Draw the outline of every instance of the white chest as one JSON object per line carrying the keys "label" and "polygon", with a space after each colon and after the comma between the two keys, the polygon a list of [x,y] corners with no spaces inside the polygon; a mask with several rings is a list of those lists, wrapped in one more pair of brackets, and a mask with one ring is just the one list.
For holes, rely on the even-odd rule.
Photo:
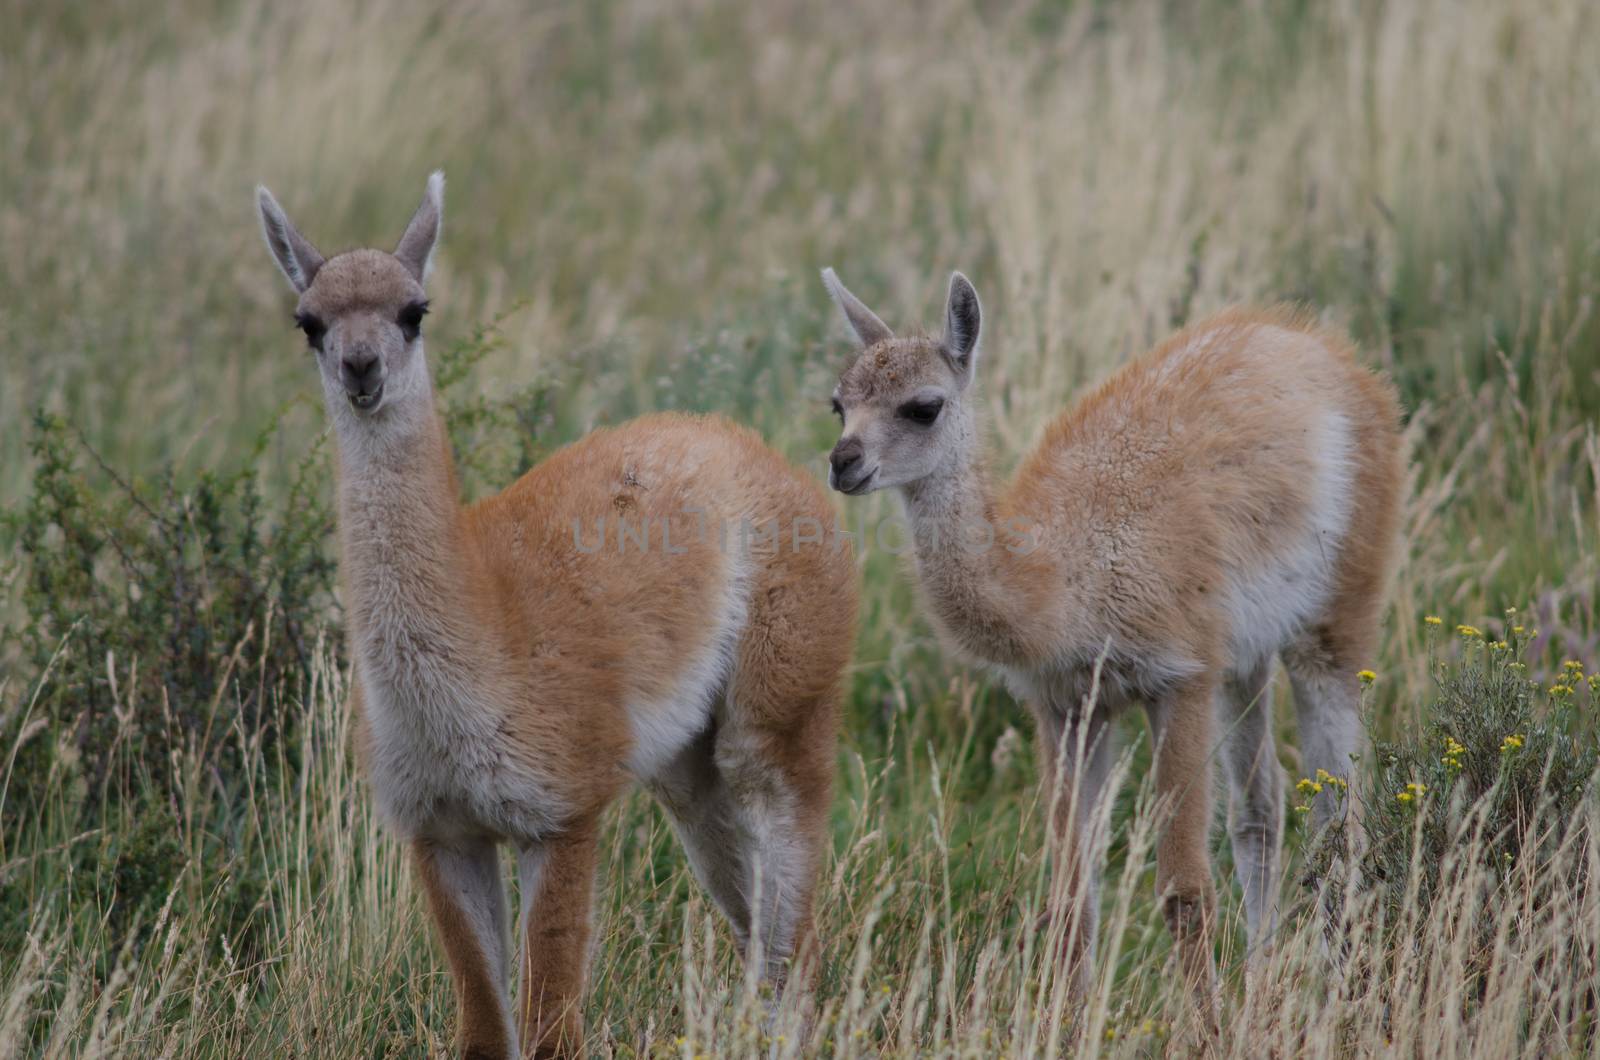
{"label": "white chest", "polygon": [[492,692],[464,676],[439,667],[425,656],[413,656],[407,665],[396,665],[370,650],[358,653],[368,733],[370,783],[384,820],[405,837],[470,831],[501,838],[531,840],[558,827],[568,808],[550,774],[511,742],[503,726],[508,704],[494,702]]}

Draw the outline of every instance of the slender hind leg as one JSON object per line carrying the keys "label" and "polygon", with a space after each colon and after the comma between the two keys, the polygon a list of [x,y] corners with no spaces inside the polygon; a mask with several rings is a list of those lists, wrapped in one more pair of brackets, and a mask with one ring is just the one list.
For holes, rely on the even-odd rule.
{"label": "slender hind leg", "polygon": [[[1316,780],[1319,770],[1343,783],[1325,786],[1312,802],[1312,825],[1317,832],[1352,809],[1353,760],[1363,752],[1365,740],[1360,711],[1359,669],[1367,663],[1366,653],[1355,651],[1349,637],[1324,624],[1299,637],[1283,654],[1295,701],[1303,775]],[[1351,827],[1359,828],[1359,812],[1348,814]]]}
{"label": "slender hind leg", "polygon": [[[815,963],[804,951],[810,941],[815,885],[829,841],[828,812],[831,800],[832,760],[814,765],[793,761],[783,747],[783,737],[754,725],[734,723],[721,734],[715,752],[718,769],[728,784],[733,814],[746,841],[745,891],[751,908],[747,957],[780,992],[792,976],[808,987]],[[799,952],[804,957],[804,967],[791,968],[791,959]]]}
{"label": "slender hind leg", "polygon": [[725,778],[720,774],[714,758],[715,726],[709,726],[650,782],[651,790],[666,811],[687,854],[692,872],[731,924],[741,949],[747,944],[750,925],[750,912],[746,888],[748,839],[743,834]]}
{"label": "slender hind leg", "polygon": [[1250,961],[1258,960],[1277,928],[1278,915],[1279,854],[1282,823],[1282,779],[1272,733],[1272,709],[1269,689],[1270,659],[1245,672],[1227,676],[1221,698],[1224,735],[1223,755],[1230,786],[1230,836],[1237,877],[1243,893],[1248,927]]}
{"label": "slender hind leg", "polygon": [[[1366,609],[1346,607],[1345,621],[1332,620],[1309,630],[1282,653],[1290,677],[1295,703],[1303,773],[1316,780],[1319,769],[1335,782],[1324,781],[1312,804],[1312,828],[1320,834],[1335,820],[1344,822],[1344,851],[1357,854],[1364,843],[1353,761],[1364,751],[1365,738],[1360,711],[1359,669],[1368,664],[1376,637],[1376,601]],[[1327,879],[1309,881],[1312,889],[1321,892],[1324,938],[1336,974],[1342,977],[1349,944],[1342,936],[1342,889],[1347,883],[1344,857],[1336,855],[1330,863]],[[1350,622],[1348,613],[1354,610],[1363,620]]]}
{"label": "slender hind leg", "polygon": [[495,846],[484,839],[463,839],[448,843],[419,840],[413,844],[413,861],[450,966],[458,1001],[459,1019],[457,1042],[460,1055],[471,1060],[493,1060],[513,1055],[514,1041],[506,995],[507,929],[503,887]]}
{"label": "slender hind leg", "polygon": [[1102,711],[1095,711],[1088,719],[1070,718],[1051,708],[1033,705],[1038,734],[1037,745],[1044,803],[1050,816],[1048,834],[1052,872],[1043,925],[1056,925],[1061,935],[1059,958],[1063,975],[1068,976],[1074,1001],[1085,999],[1092,984],[1099,902],[1096,825],[1111,763],[1111,731]]}
{"label": "slender hind leg", "polygon": [[708,729],[652,782],[652,789],[670,816],[696,875],[728,920],[742,951],[764,980],[781,989],[791,977],[790,961],[809,935],[816,878],[828,840],[827,825],[832,776],[798,776],[775,753],[769,737],[737,722]]}

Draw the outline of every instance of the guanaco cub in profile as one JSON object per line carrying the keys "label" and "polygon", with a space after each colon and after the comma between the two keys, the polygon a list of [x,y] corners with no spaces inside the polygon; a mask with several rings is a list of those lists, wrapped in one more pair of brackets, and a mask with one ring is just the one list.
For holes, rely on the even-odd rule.
{"label": "guanaco cub in profile", "polygon": [[[557,452],[503,492],[463,508],[445,430],[437,410],[422,338],[427,279],[441,227],[443,176],[436,172],[394,253],[362,248],[325,259],[295,228],[265,187],[256,195],[267,246],[299,298],[295,317],[314,353],[338,449],[338,520],[360,757],[383,820],[406,841],[451,968],[459,1002],[458,1042],[463,1056],[564,1055],[582,1050],[580,1009],[587,963],[600,812],[634,780],[647,784],[666,809],[701,881],[766,979],[781,986],[810,927],[814,886],[825,849],[842,676],[854,643],[854,569],[848,549],[811,543],[833,516],[822,488],[766,447],[754,433],[720,419],[661,414],[595,433]],[[507,924],[497,846],[514,846],[521,889],[521,986],[515,1009],[507,998]]]}
{"label": "guanaco cub in profile", "polygon": [[1403,471],[1397,397],[1388,382],[1359,365],[1348,342],[1290,310],[1228,311],[1188,328],[1119,370],[1050,425],[1007,489],[996,491],[985,468],[975,374],[979,353],[981,307],[973,285],[957,272],[950,281],[943,337],[897,337],[827,269],[823,281],[863,347],[832,395],[844,429],[831,455],[831,486],[852,496],[892,487],[904,503],[919,578],[936,625],[959,650],[996,669],[1037,719],[1042,775],[1056,793],[1051,831],[1057,855],[1050,913],[1069,919],[1062,955],[1081,993],[1093,959],[1097,869],[1085,855],[1112,759],[1109,720],[1129,702],[1143,703],[1153,732],[1156,791],[1170,812],[1158,848],[1157,886],[1182,965],[1216,1020],[1211,938],[1215,905],[1207,843],[1212,808],[1209,762],[1218,744],[1232,792],[1231,839],[1254,952],[1275,928],[1282,798],[1267,689],[1272,659],[1280,657],[1291,678],[1305,775],[1338,778],[1315,804],[1317,825],[1346,810],[1346,779],[1363,744],[1358,673],[1375,658],[1383,598],[1395,559]]}

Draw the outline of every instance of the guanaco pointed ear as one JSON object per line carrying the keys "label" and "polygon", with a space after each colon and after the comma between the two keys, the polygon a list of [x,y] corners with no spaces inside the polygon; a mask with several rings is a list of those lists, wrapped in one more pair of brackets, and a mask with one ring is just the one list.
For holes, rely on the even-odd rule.
{"label": "guanaco pointed ear", "polygon": [[951,275],[946,311],[946,323],[942,346],[958,370],[969,378],[977,361],[981,324],[981,308],[978,296],[971,282],[957,270]]}
{"label": "guanaco pointed ear", "polygon": [[879,342],[893,338],[893,333],[882,321],[842,284],[833,269],[829,267],[822,270],[822,280],[830,295],[842,312],[851,328],[864,348],[872,346]]}
{"label": "guanaco pointed ear", "polygon": [[420,283],[425,283],[432,266],[434,254],[442,227],[444,176],[442,171],[435,171],[429,176],[423,200],[410,222],[394,253]]}
{"label": "guanaco pointed ear", "polygon": [[258,185],[256,191],[258,211],[264,237],[275,261],[297,294],[305,292],[325,260],[312,244],[296,230],[279,204],[264,185]]}

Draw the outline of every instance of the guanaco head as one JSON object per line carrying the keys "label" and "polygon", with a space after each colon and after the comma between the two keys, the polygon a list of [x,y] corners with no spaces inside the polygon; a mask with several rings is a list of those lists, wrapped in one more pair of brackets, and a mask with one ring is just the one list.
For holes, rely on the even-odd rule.
{"label": "guanaco head", "polygon": [[329,408],[335,416],[372,417],[384,406],[416,393],[426,393],[429,385],[421,351],[421,325],[428,308],[424,287],[441,227],[444,177],[436,171],[428,179],[424,198],[392,254],[374,249],[356,249],[325,259],[292,224],[266,186],[257,187],[257,203],[264,236],[274,259],[299,297],[295,320],[316,355]]}
{"label": "guanaco head", "polygon": [[877,489],[912,484],[971,456],[977,432],[973,410],[967,399],[978,353],[981,311],[975,288],[959,271],[951,275],[943,336],[937,339],[919,336],[900,338],[842,284],[831,268],[823,270],[822,280],[863,347],[854,364],[843,373],[833,395],[833,407],[843,424],[842,436],[830,455],[830,486],[847,494],[863,494]]}

